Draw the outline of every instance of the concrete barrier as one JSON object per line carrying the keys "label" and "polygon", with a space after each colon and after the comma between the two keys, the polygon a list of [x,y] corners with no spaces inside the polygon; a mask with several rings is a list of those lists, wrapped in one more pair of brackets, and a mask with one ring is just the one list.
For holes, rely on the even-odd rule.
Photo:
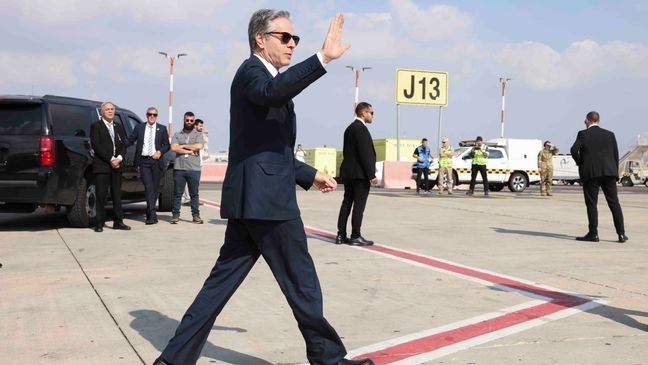
{"label": "concrete barrier", "polygon": [[227,167],[227,163],[205,163],[201,168],[201,182],[223,182],[225,174]]}
{"label": "concrete barrier", "polygon": [[412,163],[405,161],[401,162],[395,161],[383,161],[382,187],[387,188],[396,188],[400,189],[407,188],[411,188],[416,189],[416,182],[412,178]]}

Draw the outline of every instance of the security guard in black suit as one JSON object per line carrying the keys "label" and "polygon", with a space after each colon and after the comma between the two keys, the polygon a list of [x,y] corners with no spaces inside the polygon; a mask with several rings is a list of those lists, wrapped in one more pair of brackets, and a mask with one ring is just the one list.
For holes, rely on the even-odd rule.
{"label": "security guard in black suit", "polygon": [[602,189],[612,214],[615,228],[618,235],[618,242],[623,243],[629,239],[625,234],[623,215],[617,194],[618,168],[619,155],[617,143],[614,133],[599,127],[600,116],[597,112],[593,111],[588,113],[584,122],[587,129],[579,131],[576,140],[571,148],[571,154],[579,169],[580,178],[583,184],[583,190],[587,211],[589,230],[585,236],[577,237],[577,240],[599,242],[598,229],[598,214],[597,207],[599,188]]}
{"label": "security guard in black suit", "polygon": [[147,206],[145,224],[150,225],[158,223],[156,207],[156,204],[159,193],[159,183],[164,170],[164,154],[169,151],[170,147],[168,132],[165,126],[157,123],[158,111],[155,107],[149,107],[146,112],[147,122],[138,124],[125,144],[129,146],[136,143],[136,148],[134,162],[138,168],[141,179],[144,185]]}
{"label": "security guard in black suit", "polygon": [[126,151],[125,143],[126,139],[125,130],[121,124],[113,122],[115,114],[115,105],[111,102],[104,102],[101,106],[101,119],[90,126],[90,138],[91,146],[94,152],[93,168],[96,190],[96,219],[95,232],[102,232],[106,218],[105,208],[109,185],[112,201],[114,218],[113,229],[124,230],[132,229],[123,223],[123,214],[121,202],[121,194],[122,172],[121,162]]}
{"label": "security guard in black suit", "polygon": [[[361,234],[361,227],[365,208],[371,185],[377,183],[375,172],[376,155],[371,135],[367,127],[373,120],[374,109],[369,103],[361,102],[355,108],[356,119],[345,129],[343,148],[343,159],[340,169],[340,176],[344,184],[345,191],[338,218],[338,231],[335,243],[339,244],[343,243],[361,246],[372,245],[373,241],[365,239]],[[347,220],[353,210],[351,222],[352,228],[350,239],[347,237],[346,230]]]}
{"label": "security guard in black suit", "polygon": [[299,37],[294,35],[288,12],[264,9],[254,13],[249,24],[248,33],[252,54],[238,69],[231,86],[230,131],[229,160],[222,191],[221,217],[228,219],[224,242],[218,260],[193,303],[188,309],[172,338],[154,365],[192,365],[196,362],[217,316],[261,255],[269,265],[291,308],[306,343],[307,357],[311,364],[325,365],[374,364],[371,360],[354,361],[344,359],[346,351],[339,336],[324,317],[321,290],[312,259],[308,252],[306,236],[296,201],[295,182],[306,190],[313,184],[325,193],[337,187],[334,179],[295,159],[293,154],[296,132],[296,120],[292,99],[325,73],[324,65],[342,55],[349,46],[340,44],[343,15],[334,17],[321,52],[279,74],[277,69],[289,65]]}

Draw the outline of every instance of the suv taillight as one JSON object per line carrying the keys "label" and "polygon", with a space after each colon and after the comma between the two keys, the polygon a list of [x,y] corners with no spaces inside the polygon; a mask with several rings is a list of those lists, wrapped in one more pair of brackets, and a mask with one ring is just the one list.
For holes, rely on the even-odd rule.
{"label": "suv taillight", "polygon": [[40,167],[54,167],[56,162],[55,147],[55,139],[50,136],[45,136],[40,138]]}

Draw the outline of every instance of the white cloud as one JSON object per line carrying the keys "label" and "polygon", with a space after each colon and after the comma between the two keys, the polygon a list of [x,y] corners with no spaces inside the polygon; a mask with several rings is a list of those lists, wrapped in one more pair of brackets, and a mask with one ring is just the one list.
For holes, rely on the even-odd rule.
{"label": "white cloud", "polygon": [[532,87],[545,90],[569,88],[594,76],[612,72],[628,73],[643,76],[648,75],[648,70],[645,66],[648,62],[648,46],[640,44],[615,41],[601,45],[591,40],[586,40],[573,43],[561,53],[542,43],[527,42],[505,45],[501,51],[495,56],[496,61],[512,70],[514,76],[520,77]]}
{"label": "white cloud", "polygon": [[364,98],[373,102],[394,102],[395,84],[393,81],[389,82],[383,82],[369,81],[362,85],[360,91],[368,96],[366,98],[361,96],[361,99]]}
{"label": "white cloud", "polygon": [[115,0],[108,2],[97,0],[32,0],[26,1],[0,0],[0,6],[5,14],[17,14],[26,19],[45,24],[61,24],[82,21],[99,17],[113,16],[115,14],[125,14],[139,20],[151,20],[161,22],[174,22],[213,15],[218,8],[225,4],[228,0]]}
{"label": "white cloud", "polygon": [[[150,76],[166,76],[169,72],[169,61],[159,54],[160,49],[149,46],[114,46],[116,47],[98,49],[91,52],[81,63],[82,69],[91,75],[95,75],[99,72],[107,72],[115,81],[124,80],[124,72],[133,72]],[[186,76],[207,76],[212,75],[221,69],[226,60],[222,60],[222,52],[212,45],[204,43],[192,43],[177,47],[177,51],[166,52],[175,57],[179,52],[188,54],[175,60],[174,73]]]}
{"label": "white cloud", "polygon": [[396,15],[401,24],[413,39],[428,41],[437,40],[444,40],[455,39],[465,34],[471,29],[473,20],[472,16],[468,13],[462,12],[457,8],[449,5],[433,5],[426,9],[421,9],[410,0],[390,0],[392,10]]}
{"label": "white cloud", "polygon": [[[373,13],[357,14],[349,13],[345,15],[345,26],[343,38],[343,42],[351,44],[351,49],[345,54],[345,58],[352,59],[358,59],[369,62],[373,59],[386,59],[399,57],[415,51],[416,49],[412,43],[399,36],[395,30],[393,19],[390,13]],[[319,27],[324,35],[328,27],[328,20],[321,22]]]}
{"label": "white cloud", "polygon": [[74,74],[73,69],[74,64],[71,58],[62,56],[39,53],[5,51],[0,53],[0,85],[4,84],[13,83],[39,85],[53,85],[72,86],[77,83],[77,79]]}

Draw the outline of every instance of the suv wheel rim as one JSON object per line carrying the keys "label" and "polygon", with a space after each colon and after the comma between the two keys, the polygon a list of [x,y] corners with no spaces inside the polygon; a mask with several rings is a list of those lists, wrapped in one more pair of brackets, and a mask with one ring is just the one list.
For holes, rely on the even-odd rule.
{"label": "suv wheel rim", "polygon": [[96,188],[94,184],[88,187],[86,191],[86,211],[89,217],[94,218],[96,215]]}
{"label": "suv wheel rim", "polygon": [[521,177],[517,176],[518,177],[515,177],[513,181],[513,185],[516,191],[518,191],[522,189],[524,185],[523,179]]}

